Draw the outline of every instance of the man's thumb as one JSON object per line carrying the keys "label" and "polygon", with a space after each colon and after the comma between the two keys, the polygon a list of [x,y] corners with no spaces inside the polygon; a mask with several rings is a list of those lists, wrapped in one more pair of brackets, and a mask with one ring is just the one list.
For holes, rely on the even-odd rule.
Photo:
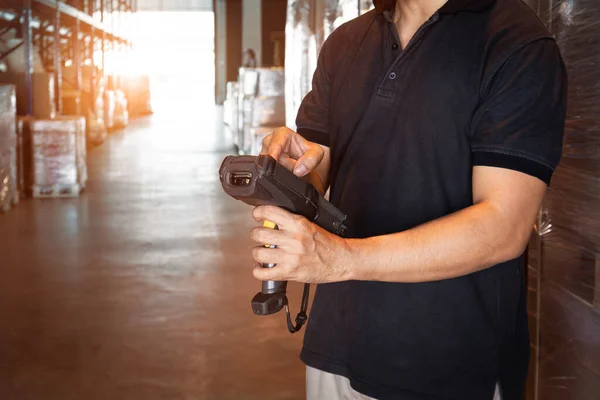
{"label": "man's thumb", "polygon": [[312,147],[303,156],[299,158],[296,164],[294,169],[294,173],[298,176],[302,177],[314,170],[315,170],[320,163],[323,157],[323,153],[320,147],[316,148]]}
{"label": "man's thumb", "polygon": [[308,169],[305,165],[298,163],[297,163],[294,169],[294,174],[298,176],[299,177],[304,177],[307,173],[308,175],[309,171]]}

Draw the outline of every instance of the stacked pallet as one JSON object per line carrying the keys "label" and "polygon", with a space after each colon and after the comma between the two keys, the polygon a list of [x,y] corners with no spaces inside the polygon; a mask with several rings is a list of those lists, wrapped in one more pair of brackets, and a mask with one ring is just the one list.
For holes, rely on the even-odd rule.
{"label": "stacked pallet", "polygon": [[285,125],[285,99],[284,95],[285,83],[285,76],[283,68],[240,68],[238,83],[229,85],[228,96],[225,111],[225,122],[233,134],[233,142],[240,154],[251,154],[256,155],[260,150],[263,138],[277,128]]}
{"label": "stacked pallet", "polygon": [[48,197],[75,197],[85,188],[87,181],[85,117],[73,117],[63,116],[52,119],[34,119],[29,121],[27,130],[31,139],[31,190],[33,197],[41,198]]}
{"label": "stacked pallet", "polygon": [[533,348],[536,362],[532,369],[536,377],[535,397],[546,400],[596,398],[600,390],[598,375],[600,368],[600,258],[600,71],[600,50],[598,46],[600,35],[600,4],[595,0],[583,0],[576,2],[551,1],[553,11],[550,27],[561,49],[569,73],[569,102],[562,162],[555,175],[544,206],[542,237],[530,258],[530,296],[531,314],[535,317],[531,323],[538,333]]}
{"label": "stacked pallet", "polygon": [[226,141],[233,143],[234,147],[239,148],[238,136],[239,128],[238,110],[239,86],[239,82],[228,82],[227,85],[226,97],[223,106]]}
{"label": "stacked pallet", "polygon": [[[57,114],[56,109],[54,85],[55,85],[54,74],[45,72],[32,73],[32,115],[38,118],[52,118]],[[15,85],[16,92],[17,115],[27,115],[27,89],[25,73],[0,73],[0,84]]]}
{"label": "stacked pallet", "polygon": [[0,85],[0,211],[5,212],[9,211],[12,205],[16,205],[19,201],[19,192],[17,186],[17,146],[16,123],[16,100],[15,87],[12,85]]}
{"label": "stacked pallet", "polygon": [[139,116],[151,115],[153,111],[152,108],[150,86],[150,77],[146,75],[140,75],[138,76],[125,76],[121,77],[123,85],[123,91],[128,102],[127,108],[130,117]]}

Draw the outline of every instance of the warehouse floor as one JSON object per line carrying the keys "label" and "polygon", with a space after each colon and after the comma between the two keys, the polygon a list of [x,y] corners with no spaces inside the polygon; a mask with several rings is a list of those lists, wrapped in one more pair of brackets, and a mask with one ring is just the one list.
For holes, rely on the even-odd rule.
{"label": "warehouse floor", "polygon": [[[90,179],[87,190],[77,199],[27,200],[0,219],[0,394],[1,400],[212,399],[216,400],[299,399],[304,398],[304,370],[298,358],[302,337],[288,335],[283,314],[263,319],[252,316],[249,302],[261,285],[251,277],[249,229],[254,225],[248,207],[226,197],[221,190],[216,171],[229,148],[222,138],[219,109],[182,118],[180,112],[134,120],[126,131],[111,135],[104,145],[89,152],[88,164]],[[291,297],[294,312],[299,302],[300,288],[295,285]]]}

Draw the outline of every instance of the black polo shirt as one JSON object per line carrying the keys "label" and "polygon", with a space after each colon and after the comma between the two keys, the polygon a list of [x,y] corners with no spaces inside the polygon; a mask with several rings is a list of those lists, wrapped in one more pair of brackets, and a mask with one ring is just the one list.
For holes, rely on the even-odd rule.
{"label": "black polo shirt", "polygon": [[[561,155],[566,103],[566,73],[557,45],[535,14],[520,0],[450,0],[420,29],[405,50],[401,48],[391,13],[377,9],[338,28],[322,47],[312,89],[303,102],[297,118],[298,132],[310,140],[331,147],[332,167],[331,201],[349,216],[352,237],[361,238],[400,232],[472,206],[472,167],[489,166],[516,170],[549,182]],[[379,399],[422,400],[426,399],[491,400],[498,380],[505,400],[521,399],[529,360],[529,347],[523,271],[523,257],[465,277],[438,282],[416,284],[353,282],[318,285],[301,357],[308,366],[349,378],[355,391]]]}

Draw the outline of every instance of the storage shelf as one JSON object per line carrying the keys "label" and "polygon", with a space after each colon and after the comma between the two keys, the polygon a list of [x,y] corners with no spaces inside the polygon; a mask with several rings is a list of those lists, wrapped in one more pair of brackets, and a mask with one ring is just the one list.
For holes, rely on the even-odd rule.
{"label": "storage shelf", "polygon": [[[95,67],[91,69],[90,83],[85,86],[93,99],[99,80],[114,76],[115,72],[106,72],[105,57],[107,53],[111,54],[131,48],[131,43],[119,28],[125,28],[125,24],[131,21],[130,17],[137,9],[137,0],[105,0],[95,1],[88,11],[77,8],[84,1],[54,0],[0,0],[0,32],[15,28],[25,50],[24,70],[27,101],[27,113],[31,115],[33,108],[32,69],[33,49],[36,45],[46,69],[54,74],[54,90],[57,113],[62,111],[62,74],[66,64],[62,59],[69,58],[75,67],[75,84],[78,91],[82,89],[82,68],[84,62],[91,61]],[[0,58],[10,53],[4,52]]]}
{"label": "storage shelf", "polygon": [[[60,13],[61,21],[69,23],[65,26],[60,26],[64,28],[69,28],[69,25],[74,25],[78,19],[80,22],[80,32],[90,33],[92,28],[99,34],[104,32],[107,40],[116,41],[123,43],[128,43],[129,39],[114,32],[100,21],[95,20],[93,17],[62,1],[48,0],[32,0],[31,3],[34,18],[43,21],[52,21],[57,8]],[[22,0],[4,0],[0,8],[6,16],[12,8],[13,15],[17,17],[24,4]],[[2,14],[0,12],[0,18],[4,19]]]}
{"label": "storage shelf", "polygon": [[128,42],[127,38],[122,37],[113,32],[108,28],[104,26],[102,22],[94,20],[93,17],[61,1],[49,0],[32,0],[32,4],[34,11],[38,10],[46,14],[55,12],[57,7],[61,14],[61,18],[65,18],[71,22],[78,20],[82,23],[81,29],[85,31],[88,28],[94,28],[100,32],[104,32],[109,40],[116,40],[124,43]]}

